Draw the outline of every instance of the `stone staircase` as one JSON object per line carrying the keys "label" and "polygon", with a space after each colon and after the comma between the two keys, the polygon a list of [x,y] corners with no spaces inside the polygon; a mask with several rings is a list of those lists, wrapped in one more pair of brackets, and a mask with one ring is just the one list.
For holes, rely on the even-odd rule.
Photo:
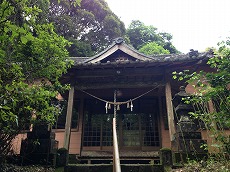
{"label": "stone staircase", "polygon": [[[137,163],[142,164],[159,164],[160,162],[159,152],[157,151],[139,151],[135,150],[137,151],[119,151],[120,158],[121,164],[123,163],[128,164],[132,163],[137,164]],[[113,152],[109,151],[82,151],[81,155],[82,156],[77,158],[80,160],[88,164],[102,163],[106,163],[107,161],[107,164],[112,162],[113,156]]]}
{"label": "stone staircase", "polygon": [[[157,151],[120,151],[119,154],[120,154],[120,158],[121,170],[125,172],[152,172],[150,171],[159,172],[157,171],[162,172],[163,167],[160,163],[160,159],[159,152]],[[66,167],[65,168],[65,172],[112,172],[113,170],[113,152],[109,151],[82,151],[81,156],[79,157],[75,157],[77,158],[79,163],[77,164],[70,164]]]}

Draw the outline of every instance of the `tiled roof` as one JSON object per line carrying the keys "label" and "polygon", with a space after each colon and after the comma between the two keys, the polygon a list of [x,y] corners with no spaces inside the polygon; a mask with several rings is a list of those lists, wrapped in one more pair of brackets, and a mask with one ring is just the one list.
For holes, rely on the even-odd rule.
{"label": "tiled roof", "polygon": [[79,63],[83,63],[89,59],[91,57],[71,57],[69,58],[75,62]]}
{"label": "tiled roof", "polygon": [[[189,53],[185,54],[171,54],[161,55],[149,56],[141,53],[125,43],[122,39],[123,38],[117,38],[119,39],[115,39],[115,40],[110,46],[100,53],[92,57],[71,57],[71,59],[75,61],[74,62],[75,66],[100,66],[111,65],[130,64],[151,63],[163,63],[178,62],[182,62],[197,61],[207,59],[213,56],[213,53],[211,52],[198,53],[198,51],[191,50]],[[101,60],[116,52],[117,50],[126,51],[126,50],[130,53],[134,52],[133,53],[139,58],[136,58],[136,60],[113,61],[112,62],[108,61],[104,63],[101,63]],[[112,51],[109,54],[108,51]]]}

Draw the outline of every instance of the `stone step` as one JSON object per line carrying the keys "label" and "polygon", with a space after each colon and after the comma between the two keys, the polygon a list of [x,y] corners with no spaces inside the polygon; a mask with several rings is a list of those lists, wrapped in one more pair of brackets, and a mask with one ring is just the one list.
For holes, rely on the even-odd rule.
{"label": "stone step", "polygon": [[[113,170],[113,165],[111,164],[77,164],[73,165],[69,164],[70,165],[66,166],[64,172],[112,172]],[[121,164],[121,171],[128,172],[135,172],[133,171],[142,172],[160,172],[164,171],[164,167],[161,165],[160,164],[156,165],[150,164]]]}
{"label": "stone step", "polygon": [[[143,151],[137,150],[127,151],[129,150],[124,151],[120,150],[119,153],[120,158],[141,158],[139,159],[146,158],[150,158],[159,157],[159,151]],[[111,151],[85,151],[85,150],[81,152],[81,158],[112,158],[113,156],[113,152]]]}
{"label": "stone step", "polygon": [[[120,164],[160,164],[160,158],[151,158],[153,159],[148,158],[150,159],[120,159]],[[108,158],[106,159],[79,159],[79,164],[111,164],[113,163],[113,159],[108,159]]]}

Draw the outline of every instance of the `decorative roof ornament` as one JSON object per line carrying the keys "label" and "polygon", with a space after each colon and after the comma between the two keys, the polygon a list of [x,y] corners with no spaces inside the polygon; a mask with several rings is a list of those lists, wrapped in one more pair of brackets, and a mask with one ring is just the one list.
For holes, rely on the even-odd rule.
{"label": "decorative roof ornament", "polygon": [[124,39],[121,37],[117,37],[119,38],[115,38],[114,41],[116,44],[120,44],[124,42]]}
{"label": "decorative roof ornament", "polygon": [[198,57],[199,56],[199,52],[196,50],[190,49],[190,52],[188,53],[189,55],[189,57]]}

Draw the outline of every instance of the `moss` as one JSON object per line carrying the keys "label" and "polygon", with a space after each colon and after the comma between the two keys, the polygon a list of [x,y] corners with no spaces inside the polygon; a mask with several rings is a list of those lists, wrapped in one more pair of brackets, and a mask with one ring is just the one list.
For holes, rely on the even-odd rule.
{"label": "moss", "polygon": [[172,153],[171,149],[167,148],[162,148],[160,151],[160,161],[162,165],[167,166],[172,166],[173,163],[172,158]]}

